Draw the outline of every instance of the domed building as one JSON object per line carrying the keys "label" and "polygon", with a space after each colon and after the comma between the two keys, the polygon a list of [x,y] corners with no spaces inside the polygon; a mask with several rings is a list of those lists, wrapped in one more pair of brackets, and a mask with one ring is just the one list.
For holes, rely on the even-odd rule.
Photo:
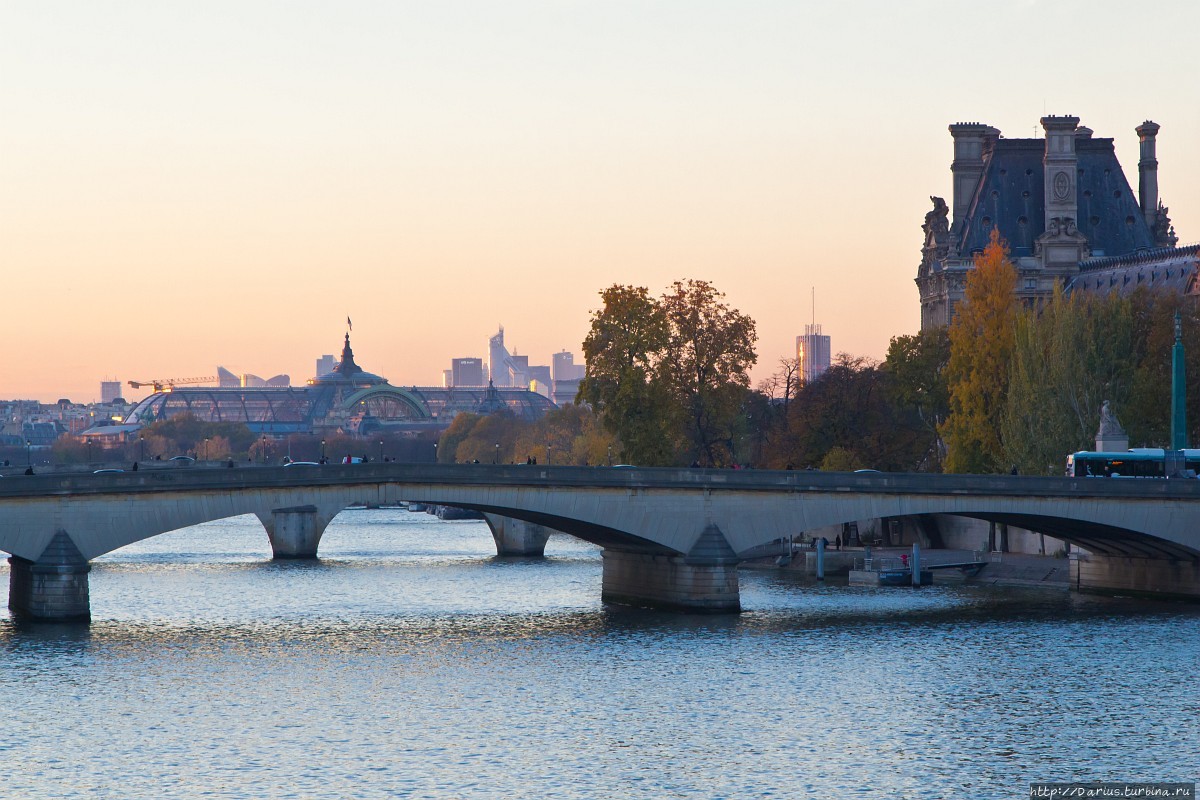
{"label": "domed building", "polygon": [[536,420],[556,406],[542,395],[522,388],[488,388],[395,387],[386,378],[365,371],[356,363],[347,332],[340,360],[332,371],[310,379],[304,387],[217,388],[213,387],[165,387],[139,402],[126,418],[128,425],[146,425],[187,412],[206,422],[244,423],[254,433],[277,437],[295,434],[347,434],[371,437],[383,433],[416,435],[426,431],[441,432],[461,412],[488,414],[506,410],[525,420]]}

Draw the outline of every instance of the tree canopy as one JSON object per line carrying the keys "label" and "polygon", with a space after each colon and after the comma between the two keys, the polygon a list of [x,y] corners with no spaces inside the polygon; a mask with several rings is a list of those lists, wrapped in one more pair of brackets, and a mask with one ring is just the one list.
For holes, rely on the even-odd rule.
{"label": "tree canopy", "polygon": [[652,298],[646,288],[615,285],[601,292],[603,307],[593,313],[591,327],[583,345],[587,367],[578,398],[596,408],[606,429],[620,440],[622,461],[647,465],[665,465],[695,460],[705,465],[724,465],[736,461],[739,437],[745,430],[743,409],[749,385],[749,369],[755,362],[755,321],[724,303],[724,295],[705,280],[678,281],[659,299]]}
{"label": "tree canopy", "polygon": [[948,450],[944,466],[947,472],[988,473],[1001,470],[1006,456],[1002,444],[1001,419],[1006,404],[1018,306],[1015,290],[1017,277],[1007,245],[994,228],[989,243],[975,259],[974,268],[967,274],[964,299],[957,306],[954,319],[949,327],[950,353],[947,369],[950,416],[940,429]]}

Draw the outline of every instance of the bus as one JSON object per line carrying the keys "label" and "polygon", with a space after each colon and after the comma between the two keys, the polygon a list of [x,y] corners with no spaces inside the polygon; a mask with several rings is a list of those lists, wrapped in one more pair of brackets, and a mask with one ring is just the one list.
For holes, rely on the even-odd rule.
{"label": "bus", "polygon": [[1124,452],[1081,451],[1068,455],[1066,463],[1066,477],[1158,478],[1173,476],[1193,478],[1200,474],[1200,449],[1188,449],[1180,451],[1166,451],[1161,448],[1136,448]]}

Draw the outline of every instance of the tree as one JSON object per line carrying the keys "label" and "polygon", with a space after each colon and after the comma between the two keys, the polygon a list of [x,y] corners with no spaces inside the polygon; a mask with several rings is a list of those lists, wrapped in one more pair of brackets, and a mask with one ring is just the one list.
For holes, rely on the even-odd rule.
{"label": "tree", "polygon": [[924,454],[913,468],[940,472],[944,446],[938,429],[949,415],[949,400],[946,379],[946,371],[950,356],[950,342],[946,327],[922,330],[916,335],[895,337],[891,340],[883,368],[891,377],[890,389],[893,400],[899,407],[909,409],[914,412],[925,435]]}
{"label": "tree", "polygon": [[677,421],[658,368],[667,348],[669,333],[665,312],[644,287],[614,285],[601,292],[603,307],[592,315],[591,327],[583,345],[587,369],[576,401],[588,402],[600,415],[606,429],[621,441],[621,461],[652,466],[673,463],[677,442]]}
{"label": "tree", "polygon": [[515,445],[515,452],[519,461],[522,453],[537,459],[540,464],[549,463],[563,465],[595,465],[606,463],[608,450],[621,452],[620,444],[613,435],[604,428],[595,412],[586,406],[573,405],[552,410],[538,420],[524,426],[518,434]]}
{"label": "tree", "polygon": [[606,429],[620,440],[622,461],[647,465],[661,465],[697,460],[706,465],[726,465],[737,457],[742,434],[747,430],[745,407],[749,383],[748,369],[756,362],[754,320],[723,303],[724,296],[705,280],[678,281],[658,300],[651,298],[646,288],[615,285],[601,292],[604,308],[593,313],[591,328],[583,346],[588,368],[580,388],[579,399],[592,405],[600,415]]}
{"label": "tree", "polygon": [[1103,402],[1110,399],[1116,409],[1124,408],[1130,391],[1135,365],[1132,307],[1130,301],[1115,294],[1105,297],[1086,294],[1067,296],[1060,288],[1040,311],[1028,310],[1017,317],[1008,395],[1001,428],[1007,458],[1027,474],[1059,474],[1066,453],[1092,448]]}
{"label": "tree", "polygon": [[946,442],[947,454],[944,467],[948,472],[971,473],[996,472],[1006,467],[1001,431],[1001,419],[1006,403],[1017,316],[1016,271],[1008,256],[1008,247],[994,228],[989,243],[982,254],[976,256],[974,267],[967,275],[964,300],[957,305],[955,317],[949,328],[950,354],[947,370],[950,415],[940,430]]}
{"label": "tree", "polygon": [[659,361],[661,374],[676,407],[683,415],[686,439],[693,454],[705,465],[727,465],[735,456],[735,447],[742,418],[740,411],[749,386],[749,368],[758,360],[753,346],[757,338],[754,320],[723,302],[724,295],[705,280],[676,281],[663,297],[661,306],[668,324],[669,333],[665,357]]}

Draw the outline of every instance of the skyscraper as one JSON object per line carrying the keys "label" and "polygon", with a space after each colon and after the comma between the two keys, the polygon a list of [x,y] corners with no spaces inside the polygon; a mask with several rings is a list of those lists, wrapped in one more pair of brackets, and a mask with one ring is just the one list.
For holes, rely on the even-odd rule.
{"label": "skyscraper", "polygon": [[805,334],[797,337],[796,344],[800,378],[806,383],[818,378],[829,368],[831,361],[831,342],[830,337],[822,334],[822,326],[818,324],[805,324]]}
{"label": "skyscraper", "polygon": [[121,384],[119,380],[114,381],[101,381],[101,402],[105,404],[111,404],[122,395]]}
{"label": "skyscraper", "polygon": [[458,387],[468,387],[485,386],[484,369],[482,359],[476,358],[458,358],[451,361],[451,386]]}

